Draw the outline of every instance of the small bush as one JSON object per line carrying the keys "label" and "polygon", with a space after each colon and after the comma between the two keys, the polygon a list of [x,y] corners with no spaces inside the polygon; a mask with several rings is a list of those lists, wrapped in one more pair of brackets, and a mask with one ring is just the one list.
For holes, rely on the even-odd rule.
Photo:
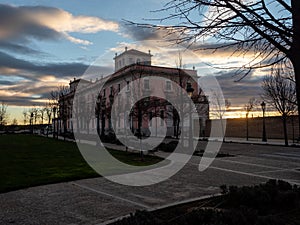
{"label": "small bush", "polygon": [[166,152],[173,152],[176,148],[178,144],[178,141],[171,141],[168,143],[163,142],[157,147],[157,151],[158,150]]}
{"label": "small bush", "polygon": [[114,143],[116,140],[116,136],[114,132],[109,132],[108,134],[104,135],[101,137],[100,137],[102,142],[107,143]]}

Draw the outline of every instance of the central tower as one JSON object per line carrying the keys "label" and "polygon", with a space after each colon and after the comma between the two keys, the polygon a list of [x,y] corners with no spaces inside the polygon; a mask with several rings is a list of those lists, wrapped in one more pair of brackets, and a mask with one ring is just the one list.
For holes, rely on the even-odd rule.
{"label": "central tower", "polygon": [[117,71],[126,66],[134,64],[151,65],[151,58],[152,56],[150,51],[150,49],[148,53],[146,53],[136,50],[132,49],[128,50],[127,47],[125,47],[125,51],[119,55],[116,54],[114,58],[115,64],[115,71]]}

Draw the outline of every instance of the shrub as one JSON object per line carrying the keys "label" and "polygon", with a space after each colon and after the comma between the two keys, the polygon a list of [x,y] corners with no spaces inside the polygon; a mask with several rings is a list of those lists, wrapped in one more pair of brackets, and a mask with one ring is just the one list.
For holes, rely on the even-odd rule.
{"label": "shrub", "polygon": [[[228,189],[225,184],[220,187],[223,193],[227,193],[220,197],[214,204],[219,206],[215,209],[215,205],[210,208],[195,208],[194,206],[186,207],[185,212],[172,208],[164,209],[165,211],[161,216],[158,211],[151,212],[137,211],[135,215],[131,215],[130,217],[113,224],[118,225],[134,225],[139,224],[146,225],[150,224],[179,225],[196,225],[200,224],[213,225],[217,224],[222,225],[286,225],[288,220],[290,224],[299,224],[299,217],[295,216],[300,212],[300,188],[296,186],[293,186],[284,181],[269,180],[266,184],[257,185],[250,187],[242,187],[230,186]],[[213,200],[208,202],[214,202]],[[198,204],[203,204],[203,202]]]}
{"label": "shrub", "polygon": [[166,152],[173,152],[176,148],[178,144],[178,141],[171,141],[168,143],[163,142],[157,147],[157,151],[158,150]]}

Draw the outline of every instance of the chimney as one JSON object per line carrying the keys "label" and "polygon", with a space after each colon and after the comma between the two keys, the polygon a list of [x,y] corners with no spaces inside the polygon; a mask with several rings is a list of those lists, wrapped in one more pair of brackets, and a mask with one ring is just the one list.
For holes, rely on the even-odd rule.
{"label": "chimney", "polygon": [[125,48],[125,52],[126,52],[128,48],[127,49],[127,45]]}

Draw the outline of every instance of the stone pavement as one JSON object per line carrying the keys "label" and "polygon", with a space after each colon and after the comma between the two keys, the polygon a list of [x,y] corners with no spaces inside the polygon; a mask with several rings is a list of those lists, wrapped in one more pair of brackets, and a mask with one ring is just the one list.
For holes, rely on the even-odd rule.
{"label": "stone pavement", "polygon": [[[131,213],[138,209],[142,210],[144,209],[149,210],[184,201],[187,201],[201,197],[219,193],[220,191],[219,186],[223,184],[230,185],[251,185],[261,183],[271,179],[282,179],[294,184],[300,185],[300,148],[277,146],[229,143],[224,143],[221,149],[222,153],[228,153],[236,156],[234,157],[217,158],[209,168],[203,172],[198,172],[198,165],[200,160],[200,156],[193,156],[187,165],[179,172],[168,180],[154,185],[143,187],[131,187],[113,183],[102,177],[98,178],[79,180],[71,182],[47,185],[36,187],[0,194],[0,224],[100,224],[112,219]],[[157,154],[164,157],[168,155],[167,153],[159,152]]]}

